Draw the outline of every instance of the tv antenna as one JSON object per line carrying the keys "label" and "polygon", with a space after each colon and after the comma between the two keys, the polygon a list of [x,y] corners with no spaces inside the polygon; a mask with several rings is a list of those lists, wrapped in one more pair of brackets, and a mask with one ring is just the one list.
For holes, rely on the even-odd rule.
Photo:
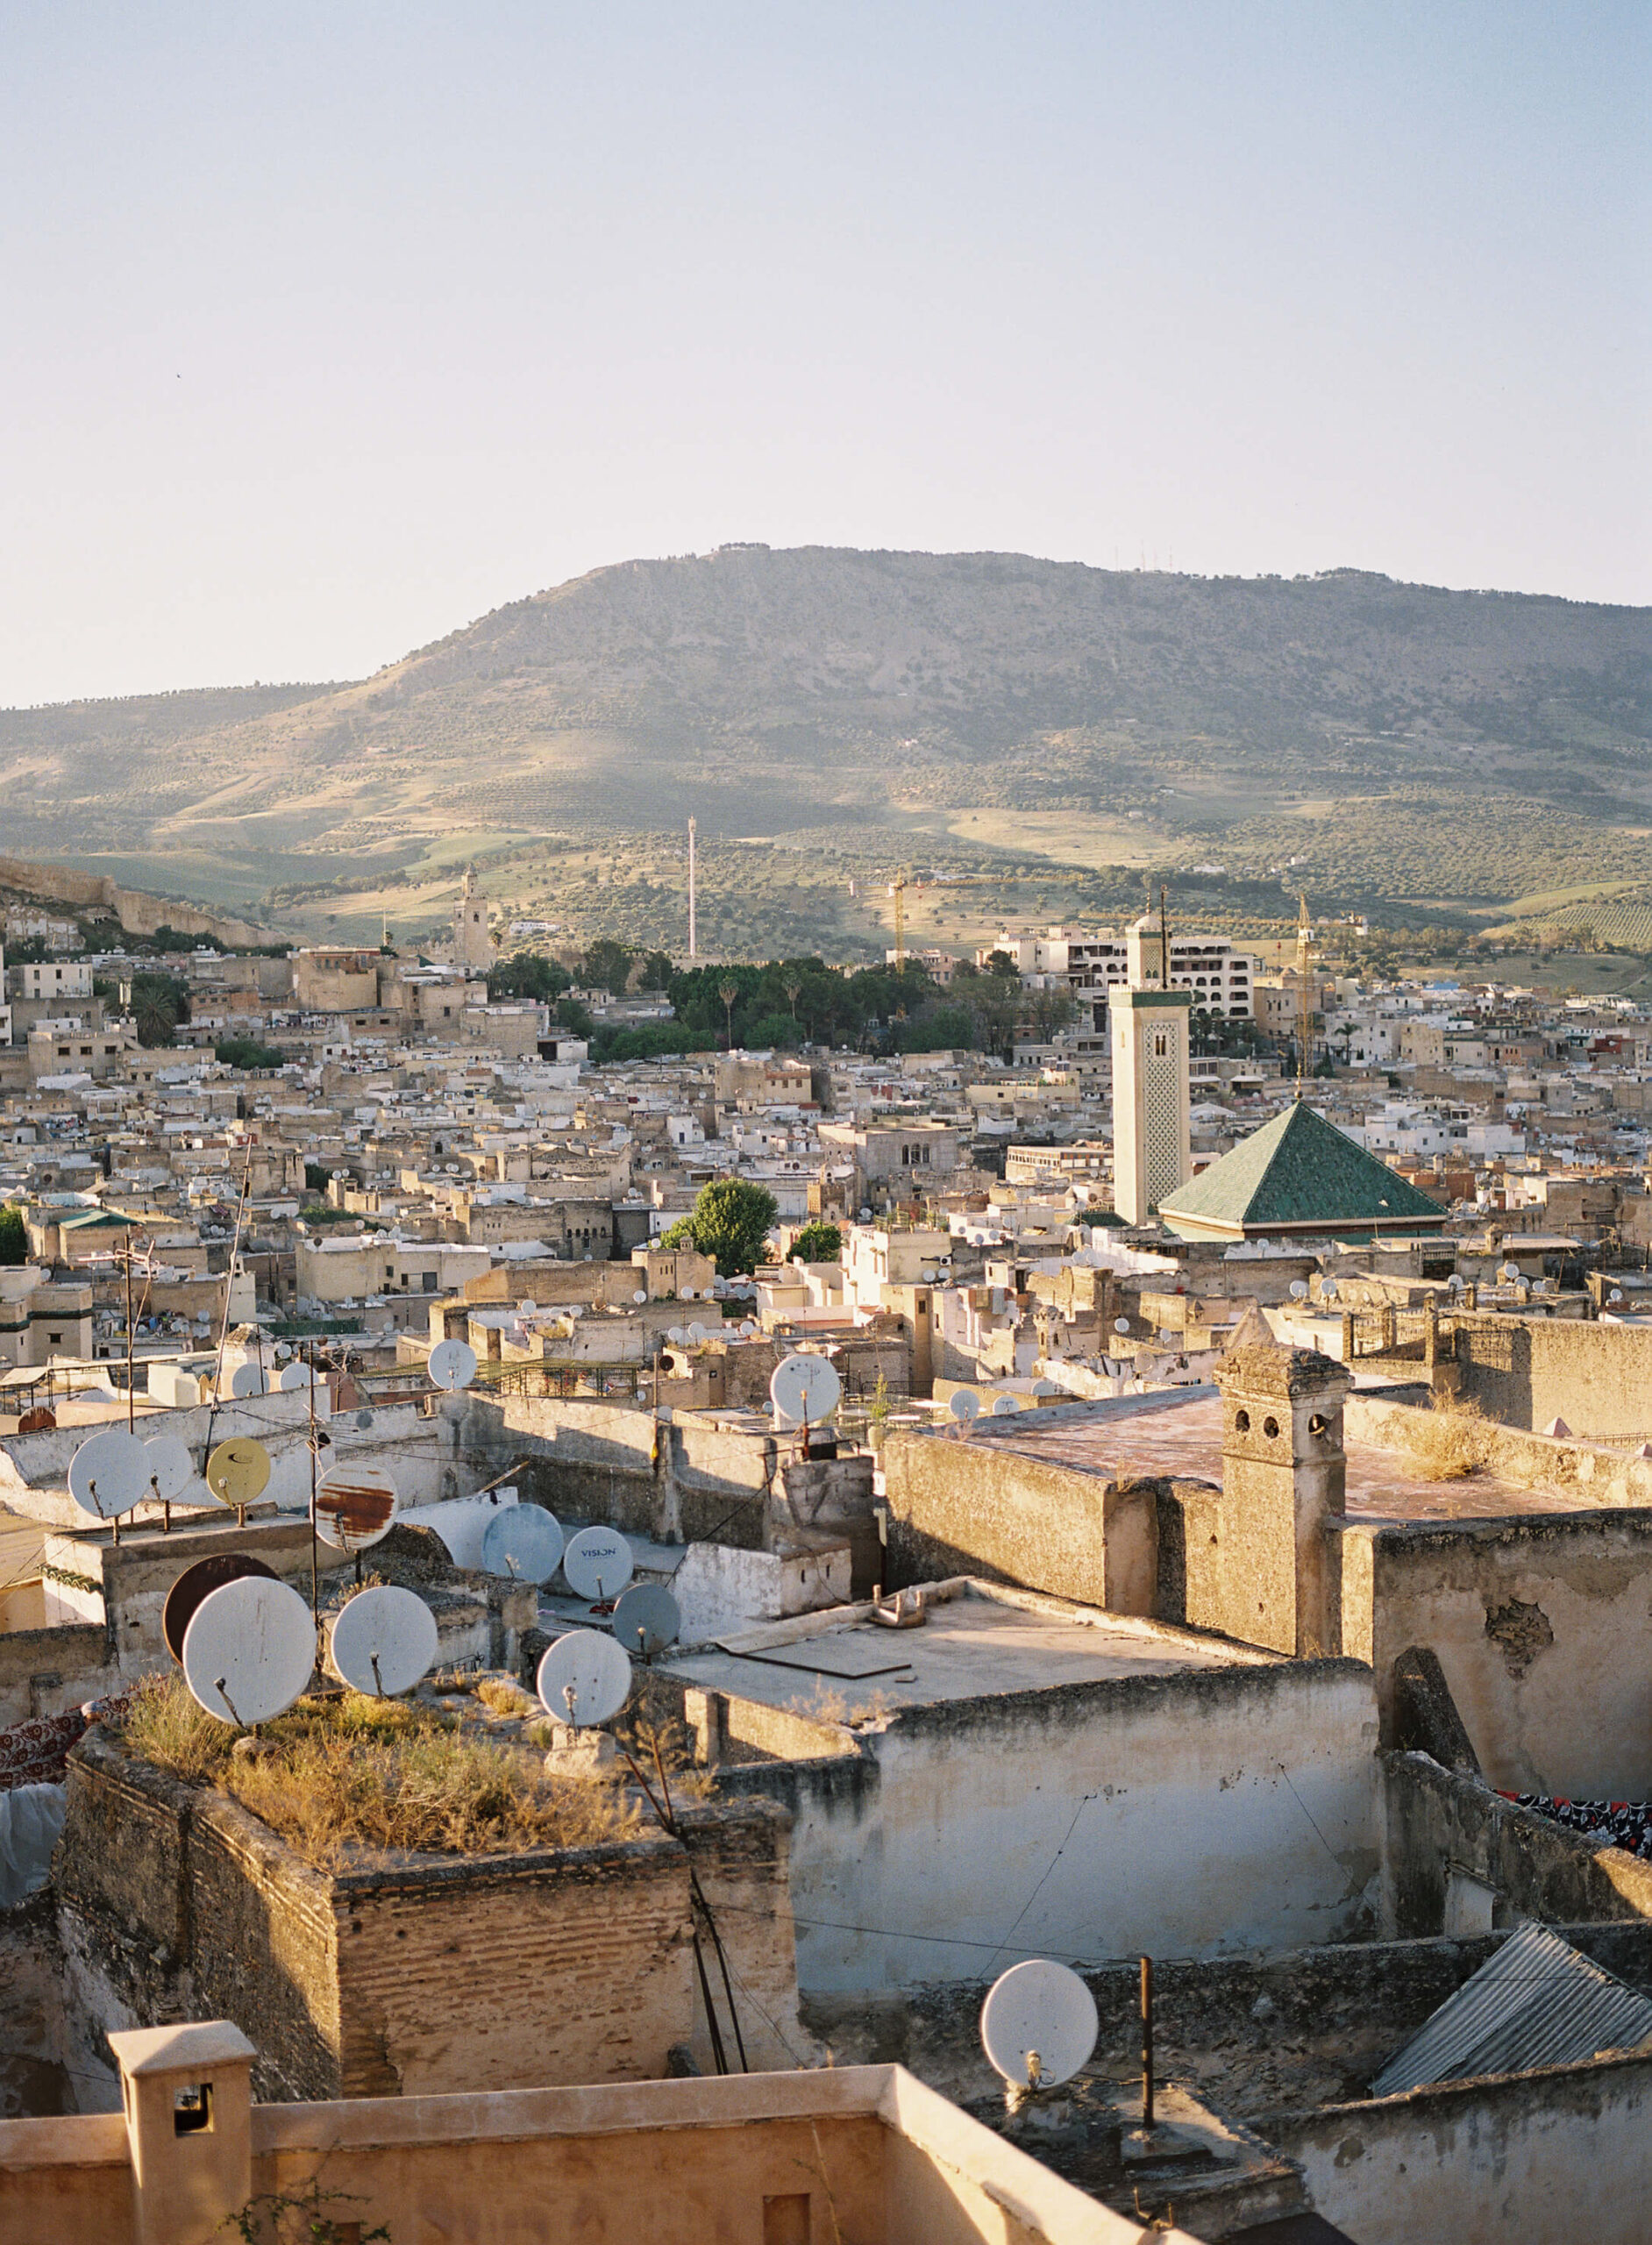
{"label": "tv antenna", "polygon": [[588,1527],[570,1538],[562,1555],[562,1572],[574,1594],[599,1608],[611,1604],[630,1582],[633,1571],[633,1557],[624,1536],[607,1527]]}
{"label": "tv antenna", "polygon": [[329,1646],[332,1664],[345,1683],[358,1693],[381,1698],[395,1698],[413,1688],[436,1663],[438,1649],[438,1626],[429,1606],[410,1591],[395,1586],[378,1585],[364,1589],[347,1601],[331,1624]]}
{"label": "tv antenna", "polygon": [[1010,1968],[995,1981],[984,2003],[980,2017],[981,2042],[989,2062],[1008,2085],[1013,2106],[1029,2092],[1055,2086],[1072,2078],[1088,2063],[1099,2034],[1099,2018],[1093,1997],[1083,1979],[1071,1969],[1051,1960],[1034,1958]]}
{"label": "tv antenna", "polygon": [[485,1572],[539,1586],[552,1579],[564,1554],[565,1535],[555,1516],[539,1505],[517,1505],[499,1511],[488,1523],[481,1539],[481,1564]]}
{"label": "tv antenna", "polygon": [[303,1598],[284,1581],[247,1576],[211,1592],[197,1607],[184,1631],[182,1664],[190,1693],[207,1713],[239,1728],[253,1727],[286,1711],[307,1688],[315,1666],[316,1636],[314,1621]]}

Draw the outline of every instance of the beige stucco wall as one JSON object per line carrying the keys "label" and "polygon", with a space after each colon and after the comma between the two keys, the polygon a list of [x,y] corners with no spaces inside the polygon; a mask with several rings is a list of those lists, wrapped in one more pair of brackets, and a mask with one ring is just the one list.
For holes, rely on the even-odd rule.
{"label": "beige stucco wall", "polygon": [[937,1980],[978,1978],[1029,1953],[1093,1960],[1143,1953],[1193,1956],[1348,1939],[1375,1906],[1378,1851],[1375,1701],[1369,1673],[1350,1661],[1254,1664],[955,1701],[892,1714],[858,1733],[862,1755],[730,1772],[728,1781],[775,1792],[794,1812],[791,1886],[804,1992],[892,1990]]}
{"label": "beige stucco wall", "polygon": [[1645,2245],[1652,2165],[1652,2059],[1644,2056],[1503,2079],[1454,2084],[1376,2102],[1336,2106],[1270,2131],[1271,2142],[1302,2163],[1316,2209],[1364,2245]]}
{"label": "beige stucco wall", "polygon": [[1344,1650],[1372,1663],[1385,1725],[1390,1718],[1393,1661],[1413,1644],[1435,1650],[1489,1782],[1509,1791],[1538,1791],[1579,1798],[1646,1799],[1652,1792],[1652,1670],[1641,1655],[1652,1600],[1652,1511],[1620,1509],[1408,1527],[1341,1526]]}

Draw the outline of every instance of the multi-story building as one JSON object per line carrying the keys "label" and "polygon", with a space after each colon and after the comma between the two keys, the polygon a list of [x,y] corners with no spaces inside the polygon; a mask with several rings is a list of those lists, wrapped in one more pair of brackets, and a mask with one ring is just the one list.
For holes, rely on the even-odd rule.
{"label": "multi-story building", "polygon": [[[983,966],[995,950],[1014,959],[1022,980],[1040,987],[1066,983],[1079,1007],[1074,1048],[1080,1053],[1108,1051],[1110,993],[1129,980],[1128,935],[1110,929],[1086,931],[1055,926],[1039,934],[1005,930],[976,955]],[[1214,935],[1172,931],[1170,937],[1171,987],[1190,990],[1194,1009],[1229,1019],[1249,1019],[1253,1016],[1256,962],[1250,955],[1236,950],[1229,940]]]}

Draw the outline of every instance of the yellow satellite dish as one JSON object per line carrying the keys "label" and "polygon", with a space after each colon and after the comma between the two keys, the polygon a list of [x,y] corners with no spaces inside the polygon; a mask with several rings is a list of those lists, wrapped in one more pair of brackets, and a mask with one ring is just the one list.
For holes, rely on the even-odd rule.
{"label": "yellow satellite dish", "polygon": [[210,1455],[203,1477],[211,1493],[223,1505],[239,1508],[256,1501],[270,1481],[272,1468],[269,1454],[262,1443],[252,1438],[236,1437],[220,1443]]}

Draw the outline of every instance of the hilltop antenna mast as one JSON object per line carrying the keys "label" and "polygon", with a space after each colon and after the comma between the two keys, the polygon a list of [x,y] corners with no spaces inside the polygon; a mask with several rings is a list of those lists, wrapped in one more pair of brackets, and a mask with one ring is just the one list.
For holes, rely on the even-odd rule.
{"label": "hilltop antenna mast", "polygon": [[688,949],[689,964],[692,968],[697,961],[696,887],[696,820],[691,816],[687,821],[688,877]]}

